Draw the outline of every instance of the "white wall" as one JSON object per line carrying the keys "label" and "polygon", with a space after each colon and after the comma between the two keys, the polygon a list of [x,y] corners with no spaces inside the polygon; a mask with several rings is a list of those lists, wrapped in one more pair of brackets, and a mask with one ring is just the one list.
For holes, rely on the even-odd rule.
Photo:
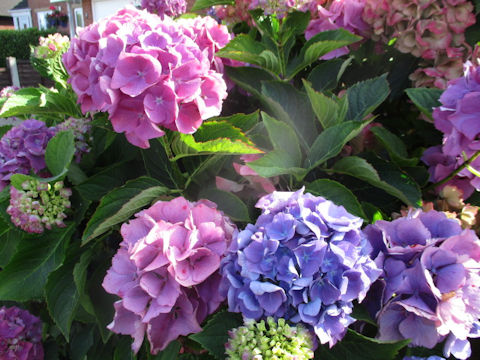
{"label": "white wall", "polygon": [[117,11],[125,6],[125,5],[130,4],[136,2],[133,0],[92,0],[93,21],[97,21],[105,17],[113,14]]}

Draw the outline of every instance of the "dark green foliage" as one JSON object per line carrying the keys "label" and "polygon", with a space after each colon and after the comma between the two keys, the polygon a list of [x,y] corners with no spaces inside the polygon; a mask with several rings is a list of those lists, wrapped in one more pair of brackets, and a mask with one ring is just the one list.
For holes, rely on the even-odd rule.
{"label": "dark green foliage", "polygon": [[39,30],[35,28],[28,28],[30,29],[18,30],[0,30],[0,67],[6,67],[6,57],[15,57],[18,59],[28,60],[30,57],[30,45],[36,46],[40,36],[47,36],[56,32],[56,29]]}

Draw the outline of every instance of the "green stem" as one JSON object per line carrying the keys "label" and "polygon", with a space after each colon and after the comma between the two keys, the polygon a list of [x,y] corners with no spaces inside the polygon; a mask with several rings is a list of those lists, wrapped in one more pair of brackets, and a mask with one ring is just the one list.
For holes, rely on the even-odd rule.
{"label": "green stem", "polygon": [[164,134],[166,135],[159,138],[159,139],[161,143],[170,162],[173,171],[173,175],[176,186],[180,189],[184,189],[185,184],[185,180],[184,176],[179,167],[177,162],[174,160],[175,156],[172,151],[169,143],[167,134]]}
{"label": "green stem", "polygon": [[469,165],[477,158],[480,156],[480,150],[479,150],[469,159],[467,160],[445,178],[433,184],[432,184],[426,188],[427,191],[430,190],[434,189],[446,183],[451,180]]}

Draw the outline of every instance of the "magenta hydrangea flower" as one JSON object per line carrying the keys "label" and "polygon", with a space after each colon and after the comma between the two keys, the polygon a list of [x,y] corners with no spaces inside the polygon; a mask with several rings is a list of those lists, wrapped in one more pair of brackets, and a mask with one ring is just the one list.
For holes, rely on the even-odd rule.
{"label": "magenta hydrangea flower", "polygon": [[10,215],[12,223],[23,230],[30,233],[41,233],[46,229],[50,230],[52,226],[65,227],[63,220],[68,216],[64,213],[71,206],[69,199],[72,193],[70,188],[65,188],[62,181],[57,182],[52,186],[47,183],[43,183],[36,180],[25,181],[22,185],[22,189],[19,190],[12,186],[10,189],[10,204],[7,209],[7,213]]}
{"label": "magenta hydrangea flower", "polygon": [[8,308],[4,306],[0,308],[0,358],[3,360],[43,360],[44,356],[43,347],[41,342],[42,338],[42,324],[39,318],[35,317],[27,311],[16,307],[12,307]]}
{"label": "magenta hydrangea flower", "polygon": [[184,133],[194,133],[205,119],[220,114],[223,101],[227,97],[226,85],[223,78],[221,62],[214,57],[214,52],[225,45],[231,39],[225,27],[208,18],[176,22],[166,15],[162,19],[156,15],[128,7],[115,14],[85,28],[80,32],[78,38],[73,39],[69,51],[63,55],[64,64],[70,75],[69,81],[77,95],[83,112],[107,111],[115,132],[124,132],[129,142],[143,148],[149,148],[149,139],[155,138],[165,135],[161,127]]}
{"label": "magenta hydrangea flower", "polygon": [[151,13],[155,13],[162,17],[165,15],[173,17],[186,13],[187,4],[185,0],[142,0],[141,4],[141,8],[145,9]]}
{"label": "magenta hydrangea flower", "polygon": [[436,344],[445,340],[444,354],[447,359],[451,354],[459,359],[467,359],[470,355],[469,337],[480,337],[480,289],[478,285],[480,278],[480,241],[472,230],[463,230],[456,220],[447,218],[445,213],[434,211],[424,212],[417,210],[391,222],[381,220],[367,227],[364,232],[373,250],[372,255],[375,259],[376,264],[384,270],[383,278],[372,287],[376,290],[369,294],[369,302],[379,325],[379,339],[384,340],[412,339],[411,345],[433,348]]}
{"label": "magenta hydrangea flower", "polygon": [[0,141],[0,190],[4,188],[9,182],[11,175],[17,173],[24,174],[28,174],[31,170],[37,173],[45,168],[46,164],[44,158],[45,150],[48,142],[55,134],[57,130],[53,127],[49,128],[41,121],[31,119],[25,121],[14,127],[4,134]]}
{"label": "magenta hydrangea flower", "polygon": [[[464,156],[468,158],[480,149],[478,138],[480,134],[480,126],[478,120],[480,113],[480,73],[479,68],[467,62],[465,66],[465,72],[464,76],[450,82],[448,87],[440,97],[441,106],[433,110],[434,126],[443,133],[443,145],[430,148],[425,151],[422,160],[429,166],[430,180],[436,182],[445,178],[465,161]],[[480,190],[480,179],[466,168],[459,173],[454,179],[443,186],[450,184],[460,189],[463,193],[463,199],[468,198],[475,189]],[[480,157],[470,164],[474,168],[480,169]],[[439,191],[443,188],[439,187]]]}
{"label": "magenta hydrangea flower", "polygon": [[135,352],[139,350],[146,332],[152,354],[162,350],[172,341],[180,336],[201,331],[200,324],[207,316],[215,311],[224,299],[217,291],[221,277],[218,272],[219,264],[236,229],[229,219],[216,209],[216,205],[206,200],[193,203],[180,197],[167,202],[159,201],[151,207],[136,214],[136,219],[122,225],[121,232],[123,239],[103,282],[103,286],[107,292],[118,295],[121,299],[115,303],[115,318],[108,328],[114,332],[131,335],[134,339],[132,347]]}
{"label": "magenta hydrangea flower", "polygon": [[296,192],[275,192],[260,199],[256,205],[262,212],[255,225],[249,224],[234,240],[228,251],[228,255],[222,262],[221,272],[224,278],[221,289],[228,297],[229,311],[242,313],[244,318],[257,320],[271,316],[275,318],[284,318],[290,322],[303,324],[314,331],[322,344],[327,343],[332,346],[344,336],[349,325],[355,321],[351,316],[353,300],[363,300],[370,286],[381,273],[365,251],[360,229],[363,220],[350,214],[345,209],[323,198],[304,193],[302,189]]}

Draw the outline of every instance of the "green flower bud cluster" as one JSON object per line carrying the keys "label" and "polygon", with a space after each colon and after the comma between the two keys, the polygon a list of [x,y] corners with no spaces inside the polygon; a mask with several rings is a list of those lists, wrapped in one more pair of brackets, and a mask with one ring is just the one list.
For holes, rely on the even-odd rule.
{"label": "green flower bud cluster", "polygon": [[286,323],[283,318],[278,319],[278,323],[272,317],[268,317],[266,322],[263,320],[256,322],[252,320],[247,321],[245,325],[234,329],[229,332],[230,338],[226,345],[226,353],[229,360],[302,360],[313,359],[314,355],[312,338],[310,332],[300,325],[293,326]]}
{"label": "green flower bud cluster", "polygon": [[23,230],[32,233],[42,233],[45,229],[51,229],[52,226],[65,227],[63,220],[68,216],[64,213],[71,205],[69,199],[72,193],[69,188],[65,188],[62,181],[57,182],[53,185],[34,179],[25,181],[22,185],[22,190],[19,190],[12,186],[10,190],[10,204],[7,210],[12,222]]}

